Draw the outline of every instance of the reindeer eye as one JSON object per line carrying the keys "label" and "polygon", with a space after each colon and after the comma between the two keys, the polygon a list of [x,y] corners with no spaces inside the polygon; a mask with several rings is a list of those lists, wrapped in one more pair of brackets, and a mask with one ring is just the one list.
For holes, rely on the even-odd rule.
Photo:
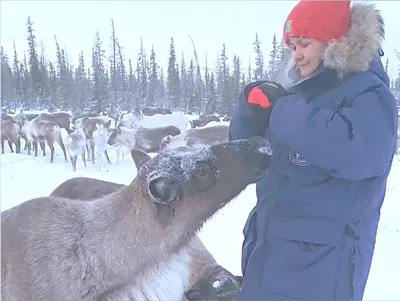
{"label": "reindeer eye", "polygon": [[203,178],[208,177],[210,171],[210,167],[205,165],[200,165],[202,166],[198,166],[196,170],[197,174],[198,177]]}
{"label": "reindeer eye", "polygon": [[198,167],[197,170],[197,174],[199,177],[203,177],[205,174],[206,173],[204,167]]}

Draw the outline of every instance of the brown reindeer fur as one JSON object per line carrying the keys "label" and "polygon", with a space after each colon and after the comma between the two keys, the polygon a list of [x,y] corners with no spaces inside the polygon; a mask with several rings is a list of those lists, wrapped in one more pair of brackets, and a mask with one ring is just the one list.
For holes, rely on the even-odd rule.
{"label": "brown reindeer fur", "polygon": [[220,122],[220,118],[217,117],[217,116],[210,114],[212,115],[203,115],[205,114],[198,116],[198,119],[192,120],[190,123],[192,128],[201,127],[202,127],[213,121]]}
{"label": "brown reindeer fur", "polygon": [[216,125],[218,126],[196,128],[192,128],[188,129],[184,132],[174,137],[169,135],[165,137],[161,140],[159,150],[163,151],[181,146],[195,147],[202,146],[209,146],[217,143],[226,142],[229,140],[229,126],[225,125]]}
{"label": "brown reindeer fur", "polygon": [[68,134],[72,133],[71,127],[71,123],[72,119],[70,114],[66,112],[57,112],[53,113],[41,113],[34,119],[41,120],[54,121],[60,128],[64,128],[67,132]]}
{"label": "brown reindeer fur", "polygon": [[20,129],[19,135],[20,133],[21,138],[25,140],[25,143],[24,150],[27,149],[30,156],[31,152],[32,143],[25,134],[26,133],[21,132],[22,127],[24,126],[25,122],[30,121],[38,116],[40,114],[28,113],[17,113],[13,118],[17,123]]}
{"label": "brown reindeer fur", "polygon": [[[193,238],[205,221],[243,190],[249,183],[254,183],[269,165],[270,145],[264,138],[254,138],[247,140],[238,140],[197,150],[179,149],[159,154],[142,165],[137,175],[129,185],[98,199],[87,202],[55,197],[42,197],[29,200],[3,212],[1,216],[2,235],[1,240],[1,284],[2,300],[60,300],[119,300],[114,296],[126,292],[120,300],[151,299],[172,300],[183,298],[182,288],[187,282],[190,275],[172,275],[172,266],[183,266],[182,258],[188,262],[189,257],[182,248]],[[158,297],[157,292],[165,294]]]}
{"label": "brown reindeer fur", "polygon": [[[241,288],[241,284],[234,275],[222,267],[218,265],[214,258],[196,234],[186,247],[191,260],[191,264],[189,269],[190,273],[190,280],[184,289],[188,292],[188,300],[192,300],[192,296],[206,300],[210,300],[210,291],[215,295],[228,295],[230,296],[239,292]],[[81,177],[77,177],[68,180],[59,185],[49,196],[60,197],[71,199],[91,201],[111,193],[125,186],[125,185],[115,183],[92,178]],[[138,149],[133,149],[131,153],[138,171],[144,163],[150,160],[150,156]],[[220,285],[216,288],[211,285],[216,281],[220,281]],[[207,291],[204,290],[207,286]]]}
{"label": "brown reindeer fur", "polygon": [[148,153],[151,152],[159,152],[160,144],[163,138],[167,136],[176,136],[182,133],[181,132],[178,127],[171,125],[167,126],[163,126],[151,128],[148,128],[140,126],[130,129],[125,128],[121,127],[117,127],[112,133],[108,139],[107,143],[110,145],[114,145],[118,143],[126,146],[131,149],[136,148]]}
{"label": "brown reindeer fur", "polygon": [[2,113],[1,116],[1,121],[12,120],[13,122],[14,118],[13,117],[7,114]]}
{"label": "brown reindeer fur", "polygon": [[16,144],[16,153],[20,153],[21,152],[20,147],[20,142],[19,127],[16,122],[12,119],[4,120],[4,122],[2,118],[1,125],[1,142],[2,154],[4,154],[4,141],[8,141],[9,149],[10,147],[11,152],[15,152],[13,150],[12,144]]}
{"label": "brown reindeer fur", "polygon": [[30,121],[37,117],[38,117],[39,114],[35,113],[22,113],[22,112],[17,114],[12,118],[18,122],[26,121]]}
{"label": "brown reindeer fur", "polygon": [[172,114],[172,112],[168,109],[160,108],[149,107],[141,109],[141,112],[146,116],[152,116],[156,114],[160,114],[165,115]]}
{"label": "brown reindeer fur", "polygon": [[[98,117],[84,117],[81,122],[81,126],[86,134],[87,144],[88,157],[87,161],[92,160],[93,165],[95,163],[94,154],[95,144],[93,138],[93,132],[97,129],[97,125],[101,125],[106,128],[109,128],[111,124],[111,121],[105,122],[102,118]],[[111,164],[107,151],[105,151],[106,158],[109,164]]]}
{"label": "brown reindeer fur", "polygon": [[51,121],[43,120],[34,118],[30,123],[29,128],[29,133],[33,140],[34,152],[35,152],[34,156],[37,157],[38,145],[38,141],[41,145],[43,156],[46,156],[45,147],[46,141],[51,151],[51,156],[50,163],[53,163],[54,159],[54,142],[57,142],[60,146],[64,154],[65,162],[68,162],[67,158],[66,151],[63,141],[60,128],[55,122]]}

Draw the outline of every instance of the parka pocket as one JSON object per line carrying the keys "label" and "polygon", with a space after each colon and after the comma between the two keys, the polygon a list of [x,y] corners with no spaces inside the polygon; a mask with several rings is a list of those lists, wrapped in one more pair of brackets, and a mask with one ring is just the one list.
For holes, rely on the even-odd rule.
{"label": "parka pocket", "polygon": [[349,300],[351,296],[351,280],[348,275],[351,269],[351,263],[344,258],[348,258],[353,246],[346,242],[344,227],[329,221],[318,219],[271,216],[268,231],[266,235],[268,245],[266,249],[267,254],[262,273],[262,285],[265,290],[295,299],[320,301]]}
{"label": "parka pocket", "polygon": [[244,275],[247,265],[250,256],[254,248],[256,241],[257,234],[256,229],[256,218],[257,214],[256,212],[256,208],[253,208],[248,217],[244,227],[243,230],[244,240],[242,246],[242,258],[241,262],[242,274]]}

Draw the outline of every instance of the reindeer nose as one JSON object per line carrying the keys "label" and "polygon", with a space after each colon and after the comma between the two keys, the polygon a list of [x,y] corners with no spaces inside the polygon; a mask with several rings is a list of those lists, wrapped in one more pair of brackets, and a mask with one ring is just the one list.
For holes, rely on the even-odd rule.
{"label": "reindeer nose", "polygon": [[267,155],[271,156],[273,153],[272,147],[271,146],[269,140],[268,140],[263,137],[258,136],[251,138],[256,141],[258,148],[257,150],[260,154]]}

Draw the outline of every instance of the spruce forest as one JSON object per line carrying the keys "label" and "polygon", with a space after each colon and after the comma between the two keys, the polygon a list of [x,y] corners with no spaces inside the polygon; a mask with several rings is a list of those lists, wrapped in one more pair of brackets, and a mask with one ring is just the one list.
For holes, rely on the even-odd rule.
{"label": "spruce forest", "polygon": [[[43,53],[43,45],[37,45],[33,21],[28,16],[27,23],[27,48],[24,57],[18,57],[14,43],[14,54],[6,54],[1,47],[1,90],[2,112],[13,113],[17,110],[67,110],[77,112],[112,112],[131,111],[137,108],[150,107],[160,107],[191,114],[209,114],[213,113],[230,116],[233,105],[240,91],[248,82],[262,79],[277,80],[279,73],[287,62],[289,55],[280,38],[275,35],[271,38],[272,44],[267,58],[262,54],[265,49],[256,32],[253,43],[254,59],[250,62],[235,55],[229,58],[224,43],[221,43],[218,63],[201,62],[197,60],[196,49],[193,44],[193,53],[177,55],[173,37],[170,38],[168,66],[166,70],[158,65],[156,51],[152,46],[149,53],[143,48],[143,40],[136,59],[131,59],[132,53],[124,53],[123,45],[119,43],[113,19],[110,20],[110,49],[106,49],[102,37],[96,31],[91,53],[91,62],[84,61],[83,49],[79,57],[77,66],[70,65],[67,51],[59,46],[56,35],[53,42],[56,46],[56,61],[49,61]],[[391,89],[399,99],[400,92],[400,69],[396,78],[391,79]],[[388,58],[385,63],[386,71],[389,64]],[[399,52],[397,56],[400,61]]]}

